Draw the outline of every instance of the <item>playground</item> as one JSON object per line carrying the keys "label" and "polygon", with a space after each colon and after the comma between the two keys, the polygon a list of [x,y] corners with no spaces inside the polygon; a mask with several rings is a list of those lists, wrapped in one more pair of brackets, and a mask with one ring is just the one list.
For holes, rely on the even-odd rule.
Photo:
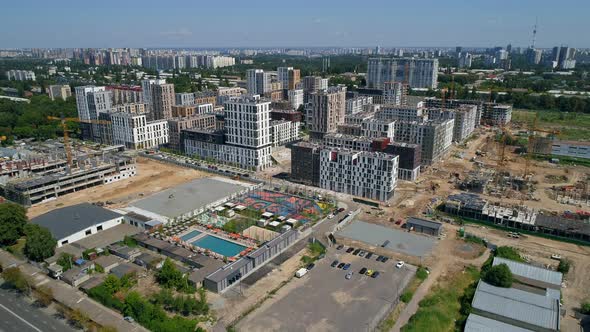
{"label": "playground", "polygon": [[315,201],[281,193],[265,190],[255,190],[250,192],[235,203],[260,212],[269,212],[277,216],[296,219],[303,224],[319,219],[322,214],[323,209],[328,208],[328,205],[323,203],[316,203]]}

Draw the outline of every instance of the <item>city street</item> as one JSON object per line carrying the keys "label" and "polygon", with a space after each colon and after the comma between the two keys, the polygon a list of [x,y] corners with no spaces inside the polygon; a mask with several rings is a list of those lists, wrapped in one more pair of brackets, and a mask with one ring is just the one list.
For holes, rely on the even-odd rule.
{"label": "city street", "polygon": [[68,326],[65,320],[60,320],[52,316],[51,309],[45,308],[38,308],[27,299],[13,291],[2,289],[0,291],[0,332],[8,332],[17,331],[21,332],[70,331],[76,331]]}

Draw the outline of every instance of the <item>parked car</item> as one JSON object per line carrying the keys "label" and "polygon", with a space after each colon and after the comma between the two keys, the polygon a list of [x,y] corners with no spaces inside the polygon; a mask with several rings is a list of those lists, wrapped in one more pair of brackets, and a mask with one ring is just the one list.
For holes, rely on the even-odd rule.
{"label": "parked car", "polygon": [[369,251],[365,257],[366,259],[370,259],[373,255],[374,254],[370,252]]}
{"label": "parked car", "polygon": [[364,257],[366,254],[366,252],[361,250],[362,251],[360,251],[358,256],[360,257]]}
{"label": "parked car", "polygon": [[388,257],[384,256],[381,261],[382,262],[384,263],[388,261],[390,259]]}
{"label": "parked car", "polygon": [[346,251],[346,253],[350,253],[354,251],[355,249],[353,247],[349,247]]}
{"label": "parked car", "polygon": [[371,276],[371,278],[376,278],[378,277],[380,273],[379,271],[375,271]]}
{"label": "parked car", "polygon": [[341,263],[336,267],[341,268],[342,268],[347,264],[343,262]]}
{"label": "parked car", "polygon": [[356,249],[355,251],[354,249],[353,255],[358,255],[359,254],[361,250],[360,249]]}
{"label": "parked car", "polygon": [[353,274],[353,273],[354,272],[350,271],[346,274],[345,278],[348,280],[350,280],[352,278]]}
{"label": "parked car", "polygon": [[350,268],[351,264],[350,263],[346,263],[343,268],[343,270],[348,270]]}
{"label": "parked car", "polygon": [[336,250],[340,250],[343,249],[344,245],[338,245],[336,249]]}
{"label": "parked car", "polygon": [[315,264],[313,263],[311,263],[307,265],[306,269],[309,270],[313,269],[315,266]]}
{"label": "parked car", "polygon": [[354,212],[350,211],[346,214],[349,216],[353,214],[352,213]]}
{"label": "parked car", "polygon": [[396,264],[396,268],[398,268],[398,269],[403,267],[405,264],[406,263],[402,261],[398,261]]}
{"label": "parked car", "polygon": [[339,263],[339,261],[338,260],[334,260],[331,264],[331,267],[336,267]]}
{"label": "parked car", "polygon": [[363,267],[359,272],[359,274],[363,275],[367,272],[367,268]]}
{"label": "parked car", "polygon": [[134,323],[135,321],[133,317],[129,316],[125,316],[123,319],[128,322],[130,323]]}
{"label": "parked car", "polygon": [[374,272],[375,271],[368,269],[370,270],[367,270],[365,274],[368,276],[371,276]]}
{"label": "parked car", "polygon": [[328,219],[331,219],[335,216],[333,214],[329,214],[328,217]]}
{"label": "parked car", "polygon": [[338,211],[338,213],[340,213],[346,210],[343,208],[339,208]]}
{"label": "parked car", "polygon": [[384,257],[381,255],[379,255],[376,260],[377,261],[381,262]]}

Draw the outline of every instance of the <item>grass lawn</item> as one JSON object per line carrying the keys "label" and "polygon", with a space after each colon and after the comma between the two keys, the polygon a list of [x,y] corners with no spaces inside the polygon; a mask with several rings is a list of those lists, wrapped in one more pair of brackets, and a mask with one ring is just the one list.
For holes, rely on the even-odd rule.
{"label": "grass lawn", "polygon": [[253,225],[256,225],[257,221],[253,219],[247,218],[242,216],[238,216],[229,221],[223,226],[223,230],[227,232],[238,233],[240,233],[249,227]]}
{"label": "grass lawn", "polygon": [[515,110],[513,113],[512,121],[522,123],[532,124],[535,116],[535,112],[539,113],[538,127],[543,128],[553,128],[558,129],[562,132],[557,136],[561,139],[566,140],[590,140],[590,114],[572,113],[567,113],[555,111],[541,111]]}
{"label": "grass lawn", "polygon": [[421,331],[451,331],[455,330],[455,321],[460,318],[460,314],[461,304],[460,300],[466,288],[479,278],[480,274],[479,270],[474,267],[469,267],[464,271],[457,272],[448,276],[437,284],[438,285],[420,302],[418,311],[413,315],[408,323],[401,330],[405,332]]}
{"label": "grass lawn", "polygon": [[26,258],[23,251],[25,246],[26,240],[25,238],[20,238],[14,245],[10,246],[7,247],[6,250],[11,253],[18,258],[22,259],[26,259]]}

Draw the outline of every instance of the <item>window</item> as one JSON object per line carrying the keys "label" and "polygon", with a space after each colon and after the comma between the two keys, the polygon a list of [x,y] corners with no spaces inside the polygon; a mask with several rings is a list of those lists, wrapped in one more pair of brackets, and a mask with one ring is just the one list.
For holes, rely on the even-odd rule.
{"label": "window", "polygon": [[98,225],[100,226],[97,226],[97,231],[99,231],[103,230],[103,226],[102,225]]}
{"label": "window", "polygon": [[85,231],[85,235],[91,235],[92,233],[91,229],[89,229]]}
{"label": "window", "polygon": [[65,240],[60,243],[63,245],[68,244],[69,241],[67,240]]}

